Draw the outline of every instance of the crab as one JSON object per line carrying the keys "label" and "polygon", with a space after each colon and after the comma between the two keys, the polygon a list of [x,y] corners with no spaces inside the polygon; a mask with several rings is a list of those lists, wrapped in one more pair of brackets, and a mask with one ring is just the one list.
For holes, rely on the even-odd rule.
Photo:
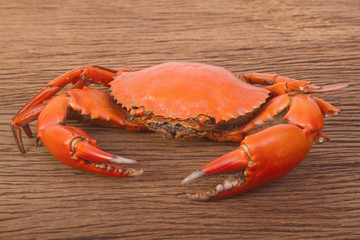
{"label": "crab", "polygon": [[[118,177],[133,177],[141,175],[144,171],[122,166],[128,164],[136,164],[135,160],[125,158],[100,150],[95,140],[79,128],[65,124],[67,119],[76,119],[108,126],[124,128],[131,131],[146,130],[157,132],[170,139],[206,138],[215,141],[231,141],[240,143],[240,147],[207,164],[184,179],[181,184],[188,184],[207,176],[223,173],[232,173],[225,180],[207,191],[187,194],[190,199],[207,201],[225,198],[248,191],[281,178],[297,166],[309,152],[313,143],[323,143],[329,140],[321,131],[324,124],[324,118],[338,114],[340,110],[323,100],[307,94],[336,90],[346,87],[345,82],[321,87],[313,84],[309,81],[300,81],[274,74],[264,74],[256,73],[235,75],[224,68],[201,63],[177,62],[169,62],[146,68],[118,69],[114,70],[97,66],[80,67],[68,72],[50,82],[25,105],[11,121],[11,127],[17,144],[21,152],[25,152],[21,136],[21,128],[31,138],[32,134],[28,123],[37,118],[37,142],[41,140],[51,154],[64,163],[75,168],[95,173]],[[111,96],[101,90],[88,87],[92,83],[101,84],[111,89]],[[74,85],[65,93],[56,95],[60,90],[70,83]],[[269,85],[264,88],[256,85]]]}

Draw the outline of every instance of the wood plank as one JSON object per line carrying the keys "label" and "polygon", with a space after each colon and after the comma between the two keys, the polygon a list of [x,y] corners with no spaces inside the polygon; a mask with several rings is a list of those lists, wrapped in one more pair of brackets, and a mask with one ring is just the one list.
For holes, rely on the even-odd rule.
{"label": "wood plank", "polygon": [[[1,239],[122,239],[305,239],[360,239],[360,192],[359,181],[360,113],[359,109],[360,51],[360,4],[356,1],[314,0],[292,1],[234,1],[199,0],[170,2],[161,0],[119,1],[46,1],[2,0],[0,12],[0,148],[0,235]],[[118,179],[96,175],[69,168],[50,155],[44,147],[34,148],[34,139],[24,139],[27,154],[19,153],[9,128],[9,121],[21,106],[50,80],[75,67],[93,64],[114,68],[125,67],[145,67],[170,60],[195,61],[222,66],[236,73],[253,72],[275,72],[301,80],[310,80],[317,84],[348,82],[350,87],[341,91],[316,94],[342,110],[342,114],[326,121],[324,133],[331,138],[331,142],[314,146],[304,161],[290,174],[274,183],[239,196],[222,201],[206,203],[189,201],[184,194],[192,190],[190,186],[181,186],[180,181],[195,169],[237,147],[237,143],[216,143],[204,140],[192,141],[169,141],[154,133],[136,133],[78,123],[74,123],[96,138],[103,149],[125,157],[136,159],[145,170],[144,175],[135,179]],[[203,188],[209,184],[205,180],[196,187]]]}

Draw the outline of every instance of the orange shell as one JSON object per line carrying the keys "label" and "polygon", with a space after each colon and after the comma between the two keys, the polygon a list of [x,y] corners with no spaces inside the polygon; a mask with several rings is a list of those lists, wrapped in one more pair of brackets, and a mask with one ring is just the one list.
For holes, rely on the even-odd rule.
{"label": "orange shell", "polygon": [[170,62],[133,72],[127,72],[123,73],[110,83],[112,94],[119,104],[121,104],[129,110],[133,106],[144,106],[146,110],[167,118],[176,118],[181,119],[194,118],[201,114],[214,117],[217,122],[224,120],[226,121],[251,112],[265,102],[269,91],[246,83],[236,77],[229,71],[221,67],[214,66],[200,63],[174,62]]}

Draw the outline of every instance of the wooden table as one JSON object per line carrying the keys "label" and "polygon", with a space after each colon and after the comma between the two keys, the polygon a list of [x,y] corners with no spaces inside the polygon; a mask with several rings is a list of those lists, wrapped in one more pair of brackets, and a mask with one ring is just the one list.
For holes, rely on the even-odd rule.
{"label": "wooden table", "polygon": [[[306,1],[213,1],[148,1],[46,1],[2,0],[0,11],[0,129],[1,133],[0,144],[0,239],[216,239],[360,239],[360,192],[359,181],[360,113],[359,108],[360,96],[360,4],[357,0],[342,1],[328,0]],[[317,84],[344,82],[351,84],[347,89],[317,95],[341,109],[343,114],[327,120],[323,132],[331,138],[331,142],[321,145],[314,145],[306,159],[290,174],[274,183],[231,199],[207,203],[188,200],[184,193],[194,191],[190,186],[181,186],[180,181],[195,169],[237,147],[238,143],[217,143],[204,140],[192,141],[169,141],[154,133],[130,133],[120,129],[113,129],[79,123],[75,123],[97,139],[101,147],[107,151],[138,160],[145,173],[140,177],[132,179],[119,179],[91,174],[70,168],[55,159],[43,146],[35,148],[35,140],[23,138],[27,153],[22,155],[15,144],[9,125],[11,119],[20,107],[50,80],[75,67],[96,64],[111,68],[128,67],[145,67],[171,60],[202,62],[222,66],[236,73],[253,72],[274,72],[301,80],[310,80]],[[198,187],[208,186],[206,181]]]}

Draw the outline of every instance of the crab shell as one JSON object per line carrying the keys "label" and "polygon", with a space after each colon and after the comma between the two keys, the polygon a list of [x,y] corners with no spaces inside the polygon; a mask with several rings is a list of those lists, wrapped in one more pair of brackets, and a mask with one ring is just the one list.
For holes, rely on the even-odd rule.
{"label": "crab shell", "polygon": [[229,71],[224,68],[200,63],[175,62],[171,62],[132,72],[125,72],[118,76],[110,83],[113,96],[119,103],[129,111],[134,107],[144,107],[147,112],[151,112],[155,115],[175,119],[184,119],[195,118],[200,115],[205,115],[214,118],[216,123],[238,118],[247,114],[258,108],[265,102],[268,97],[268,90],[247,84],[235,76]]}

